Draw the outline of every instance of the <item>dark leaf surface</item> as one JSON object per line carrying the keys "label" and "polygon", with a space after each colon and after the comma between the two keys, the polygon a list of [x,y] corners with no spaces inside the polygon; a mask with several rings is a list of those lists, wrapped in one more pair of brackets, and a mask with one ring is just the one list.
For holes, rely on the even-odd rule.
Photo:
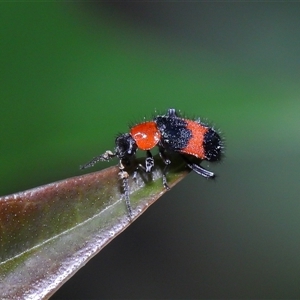
{"label": "dark leaf surface", "polygon": [[[136,181],[130,180],[131,200],[133,216],[129,218],[122,196],[122,187],[118,175],[118,167],[111,167],[99,172],[71,178],[0,198],[0,238],[1,244],[0,259],[0,294],[2,299],[48,298],[73,274],[108,243],[128,226],[165,192],[161,180],[161,174],[163,166],[158,164],[152,175],[139,173]],[[169,185],[172,186],[188,173],[183,163],[174,163],[168,174]]]}

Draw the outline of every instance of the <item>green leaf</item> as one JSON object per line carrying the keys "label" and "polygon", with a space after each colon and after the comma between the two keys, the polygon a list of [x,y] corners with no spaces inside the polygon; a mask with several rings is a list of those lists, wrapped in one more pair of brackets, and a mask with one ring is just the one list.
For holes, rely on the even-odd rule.
{"label": "green leaf", "polygon": [[[49,297],[69,278],[90,259],[127,227],[166,191],[163,187],[161,178],[163,166],[160,160],[156,158],[157,164],[152,174],[146,174],[139,171],[136,182],[130,179],[130,197],[133,213],[132,218],[129,218],[122,196],[122,185],[118,176],[118,167],[111,167],[99,172],[71,178],[0,198],[0,291],[1,299],[44,299]],[[171,187],[189,173],[182,162],[173,160],[168,175],[168,182]]]}

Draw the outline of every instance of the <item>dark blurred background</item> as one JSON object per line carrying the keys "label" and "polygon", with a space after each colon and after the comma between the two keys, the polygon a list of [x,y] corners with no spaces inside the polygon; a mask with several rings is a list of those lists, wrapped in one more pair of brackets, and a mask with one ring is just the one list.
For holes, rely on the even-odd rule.
{"label": "dark blurred background", "polygon": [[[207,118],[221,130],[226,140],[226,157],[222,164],[212,164],[208,167],[218,175],[217,181],[211,182],[192,174],[164,196],[141,217],[86,265],[55,294],[51,299],[137,298],[300,298],[300,236],[299,161],[300,147],[299,131],[300,87],[299,83],[300,57],[300,3],[202,2],[100,2],[78,3],[41,2],[23,3],[0,3],[0,31],[1,171],[0,195],[4,195],[80,174],[79,165],[96,155],[113,148],[115,133],[128,131],[128,124],[152,117],[156,110],[160,112],[172,107],[179,109],[188,115]],[[106,168],[107,164],[100,164],[92,170]]]}

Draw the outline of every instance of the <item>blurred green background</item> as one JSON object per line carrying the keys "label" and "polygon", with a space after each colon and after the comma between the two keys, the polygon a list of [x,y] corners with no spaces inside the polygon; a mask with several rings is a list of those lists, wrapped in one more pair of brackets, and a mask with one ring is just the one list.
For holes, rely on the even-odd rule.
{"label": "blurred green background", "polygon": [[[138,220],[94,258],[57,292],[51,299],[135,298],[300,298],[300,218],[299,179],[300,43],[300,3],[258,3],[174,2],[148,3],[118,2],[61,3],[57,2],[0,3],[0,86],[1,112],[1,196],[84,173],[78,167],[105,150],[113,148],[115,134],[128,131],[128,126],[172,107],[179,109],[188,115],[207,118],[221,130],[226,140],[226,157],[222,164],[210,164],[209,169],[217,173],[218,178],[211,182],[192,174],[164,196]],[[104,168],[109,165],[104,163],[86,172]]]}

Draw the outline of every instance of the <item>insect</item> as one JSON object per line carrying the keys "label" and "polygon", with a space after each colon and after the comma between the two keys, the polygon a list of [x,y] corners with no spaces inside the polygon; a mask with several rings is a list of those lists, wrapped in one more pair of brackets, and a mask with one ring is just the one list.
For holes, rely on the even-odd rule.
{"label": "insect", "polygon": [[[119,175],[123,182],[125,202],[130,216],[132,215],[132,211],[130,203],[128,179],[130,175],[126,172],[126,168],[134,158],[138,149],[146,151],[145,165],[139,164],[138,168],[147,173],[151,173],[154,166],[154,160],[150,150],[157,146],[159,151],[159,154],[165,165],[162,178],[164,187],[169,190],[167,182],[166,173],[171,162],[168,157],[168,153],[176,152],[182,156],[188,167],[198,174],[206,178],[215,178],[214,173],[200,166],[201,161],[205,160],[213,162],[221,159],[223,152],[223,142],[220,136],[215,129],[201,122],[200,119],[196,120],[192,120],[180,117],[177,113],[175,109],[168,109],[167,114],[156,116],[153,120],[140,123],[130,128],[130,132],[121,134],[116,138],[114,151],[109,150],[94,158],[80,168],[83,169],[94,166],[98,161],[108,161],[116,156],[119,160]],[[198,163],[194,163],[193,157],[198,159]],[[136,177],[136,170],[133,176]]]}

